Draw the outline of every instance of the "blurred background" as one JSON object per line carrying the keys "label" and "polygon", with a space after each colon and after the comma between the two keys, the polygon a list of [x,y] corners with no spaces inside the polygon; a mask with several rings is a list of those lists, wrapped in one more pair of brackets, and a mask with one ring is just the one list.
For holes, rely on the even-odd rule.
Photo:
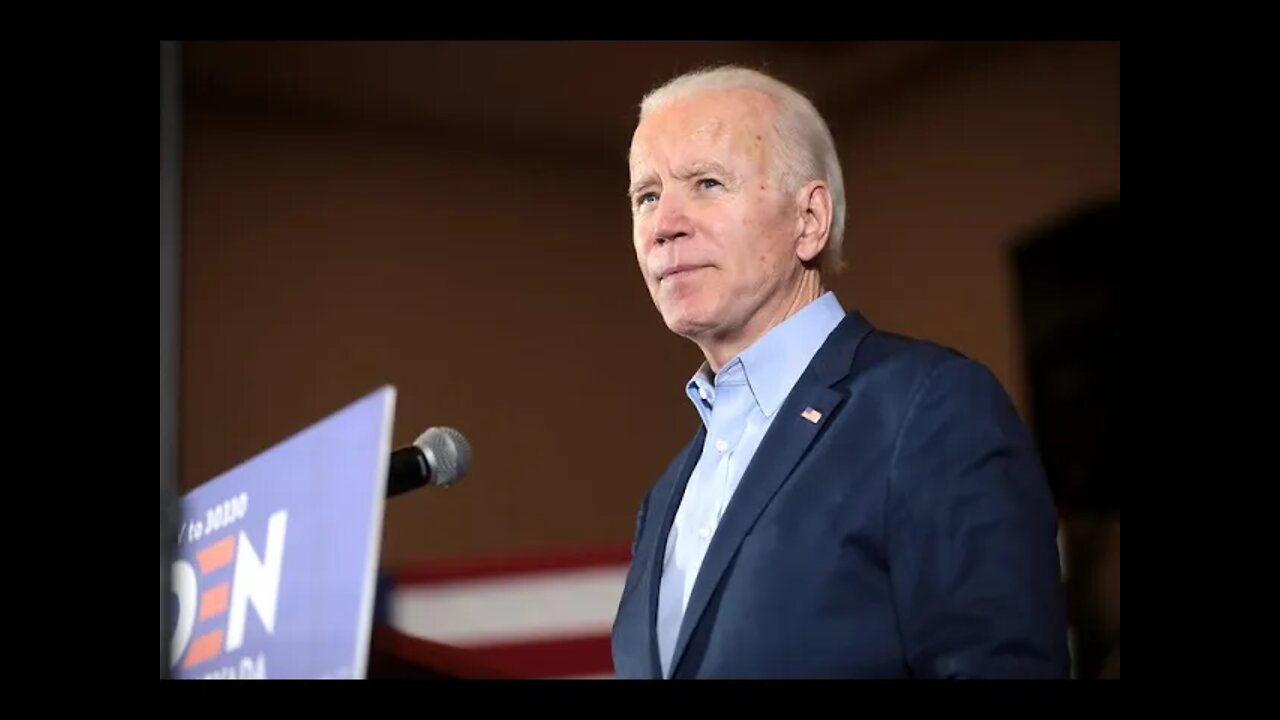
{"label": "blurred background", "polygon": [[387,502],[381,562],[388,577],[432,577],[429,568],[481,558],[594,557],[627,547],[640,498],[699,422],[681,388],[702,359],[696,348],[667,331],[649,300],[634,259],[625,191],[629,142],[641,94],[676,73],[713,63],[744,63],[770,72],[806,92],[828,119],[841,154],[849,203],[844,274],[832,284],[840,299],[882,328],[946,343],[992,367],[1037,435],[1063,516],[1064,571],[1069,583],[1077,677],[1119,676],[1119,489],[1111,445],[1120,178],[1120,43],[750,42],[741,43],[491,42],[284,43],[188,42],[181,44],[181,264],[178,486],[187,492],[385,383],[399,388],[394,444],[407,444],[429,425],[450,425],[466,433],[476,451],[472,473],[454,489],[412,493]]}

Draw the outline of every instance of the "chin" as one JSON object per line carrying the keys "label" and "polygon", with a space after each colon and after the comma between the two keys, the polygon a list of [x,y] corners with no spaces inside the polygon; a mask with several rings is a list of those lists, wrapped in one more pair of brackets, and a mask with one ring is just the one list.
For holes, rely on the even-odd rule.
{"label": "chin", "polygon": [[709,326],[706,322],[699,322],[689,318],[682,316],[675,318],[670,318],[666,319],[666,325],[671,332],[682,337],[692,339],[697,337],[703,333]]}
{"label": "chin", "polygon": [[687,338],[691,338],[701,335],[716,325],[713,313],[710,308],[698,302],[696,298],[687,297],[679,299],[669,299],[663,303],[660,309],[665,323],[671,332]]}

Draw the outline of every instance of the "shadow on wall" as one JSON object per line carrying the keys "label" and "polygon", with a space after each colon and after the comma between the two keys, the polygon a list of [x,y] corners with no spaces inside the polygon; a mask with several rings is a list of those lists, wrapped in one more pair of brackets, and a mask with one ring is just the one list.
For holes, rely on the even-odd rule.
{"label": "shadow on wall", "polygon": [[1075,632],[1075,673],[1080,678],[1119,677],[1119,596],[1120,478],[1116,471],[1118,321],[1116,313],[1120,281],[1119,199],[1084,206],[1015,246],[1013,261],[1018,283],[1025,362],[1029,384],[1032,424],[1063,521],[1066,540],[1066,569],[1072,626]]}

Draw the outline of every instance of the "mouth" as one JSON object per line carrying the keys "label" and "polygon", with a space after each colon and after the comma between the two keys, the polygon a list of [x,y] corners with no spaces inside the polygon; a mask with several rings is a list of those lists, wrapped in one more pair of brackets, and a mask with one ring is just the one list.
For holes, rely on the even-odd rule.
{"label": "mouth", "polygon": [[659,282],[677,278],[688,275],[699,270],[712,267],[709,265],[682,264],[667,268],[660,272],[658,278]]}

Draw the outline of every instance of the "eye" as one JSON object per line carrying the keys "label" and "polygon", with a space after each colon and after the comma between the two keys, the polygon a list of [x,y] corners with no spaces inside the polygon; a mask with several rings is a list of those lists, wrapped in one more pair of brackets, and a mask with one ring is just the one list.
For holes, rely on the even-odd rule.
{"label": "eye", "polygon": [[712,178],[703,178],[698,180],[698,186],[704,189],[711,189],[722,185],[719,181]]}
{"label": "eye", "polygon": [[657,200],[657,194],[653,192],[646,192],[636,196],[635,203],[637,207],[644,205],[648,200]]}

